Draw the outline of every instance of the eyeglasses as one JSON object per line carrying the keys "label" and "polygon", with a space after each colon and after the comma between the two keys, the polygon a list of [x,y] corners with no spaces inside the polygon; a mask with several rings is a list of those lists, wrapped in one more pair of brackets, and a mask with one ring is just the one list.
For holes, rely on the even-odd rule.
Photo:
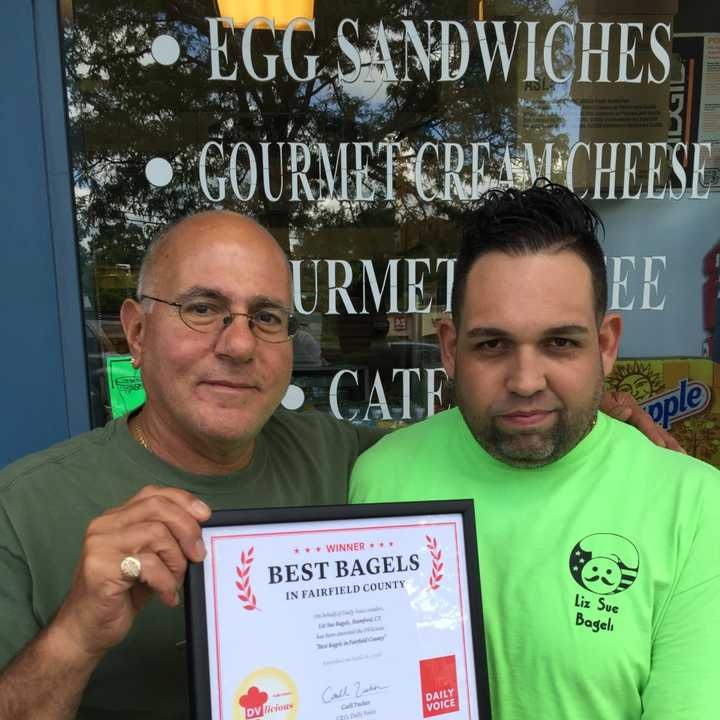
{"label": "eyeglasses", "polygon": [[257,338],[268,342],[279,343],[289,341],[298,330],[299,323],[294,314],[283,308],[267,307],[251,313],[232,312],[226,304],[218,300],[200,299],[191,299],[181,303],[173,302],[147,295],[143,295],[138,298],[141,302],[146,299],[157,301],[176,308],[183,323],[189,328],[202,333],[219,333],[230,325],[237,316],[246,317],[251,331]]}

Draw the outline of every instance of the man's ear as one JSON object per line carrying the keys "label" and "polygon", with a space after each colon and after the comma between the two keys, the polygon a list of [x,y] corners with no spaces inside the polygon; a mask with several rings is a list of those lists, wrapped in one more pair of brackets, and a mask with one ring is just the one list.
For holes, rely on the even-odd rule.
{"label": "man's ear", "polygon": [[438,324],[437,329],[439,340],[442,361],[449,378],[452,380],[455,376],[455,365],[457,345],[457,332],[453,320],[449,318],[442,318]]}
{"label": "man's ear", "polygon": [[120,312],[120,318],[124,333],[127,340],[132,359],[133,367],[140,367],[142,363],[142,354],[145,324],[145,316],[139,302],[128,298],[123,302]]}
{"label": "man's ear", "polygon": [[615,313],[605,314],[599,329],[599,344],[604,376],[608,376],[612,371],[618,352],[622,330],[622,320],[621,316]]}

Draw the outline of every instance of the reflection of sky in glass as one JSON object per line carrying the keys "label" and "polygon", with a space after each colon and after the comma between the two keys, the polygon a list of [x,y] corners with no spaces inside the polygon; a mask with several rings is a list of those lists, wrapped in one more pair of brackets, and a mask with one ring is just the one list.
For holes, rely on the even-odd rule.
{"label": "reflection of sky in glass", "polygon": [[359,76],[354,82],[342,82],[343,91],[352,97],[362,100],[374,109],[380,108],[387,100],[387,88],[388,84],[385,78],[384,72],[375,69],[371,74],[368,67],[372,57],[372,52],[366,49],[361,51],[361,56],[363,67]]}
{"label": "reflection of sky in glass", "polygon": [[[463,618],[460,612],[456,587],[457,577],[450,565],[450,561],[446,558],[445,565],[445,578],[437,590],[431,590],[428,586],[426,577],[419,579],[410,575],[404,585],[410,601],[410,606],[416,618],[416,625],[418,629],[450,630],[454,631],[463,625]],[[420,557],[427,556],[428,551],[426,545],[420,545],[415,551]]]}
{"label": "reflection of sky in glass", "polygon": [[436,630],[455,630],[462,625],[463,618],[457,603],[457,593],[445,583],[437,590],[432,590],[426,585],[421,585],[413,579],[407,579],[405,588],[411,599],[411,607],[418,618],[416,622],[418,629],[427,628],[432,628]]}
{"label": "reflection of sky in glass", "polygon": [[[573,145],[579,141],[581,107],[570,99],[572,80],[566,83],[555,85],[551,95],[551,102],[556,103],[557,110],[562,116],[561,122],[557,129],[558,134],[567,134],[569,145]],[[553,12],[559,13],[568,9],[575,10],[572,22],[578,22],[575,0],[549,0]],[[575,57],[575,39],[568,38],[567,52],[571,57]]]}
{"label": "reflection of sky in glass", "polygon": [[[523,142],[534,142],[542,153],[542,143],[554,141],[556,148],[572,146],[580,140],[581,105],[572,99],[573,82],[547,84],[546,89],[530,90],[515,75],[506,82],[496,74],[488,87],[471,19],[457,17],[472,38],[468,66],[462,78],[438,84],[440,68],[440,19],[447,19],[439,9],[432,18],[420,16],[393,18],[378,16],[358,20],[361,41],[352,27],[345,25],[345,38],[359,52],[360,74],[352,83],[337,79],[337,60],[344,56],[337,48],[318,67],[319,73],[314,85],[298,83],[286,94],[273,98],[271,116],[289,110],[287,137],[310,144],[325,141],[324,129],[335,123],[339,129],[332,137],[332,143],[366,140],[376,143],[396,141],[401,136],[403,144],[395,165],[396,175],[412,187],[411,162],[401,162],[400,157],[411,158],[421,142],[459,142],[469,154],[469,143],[489,140],[496,175],[506,141],[511,145],[514,163],[522,165]],[[148,42],[161,31],[179,38],[182,49],[182,60],[172,69],[175,75],[193,77],[213,108],[232,107],[234,94],[243,100],[234,104],[242,110],[241,114],[223,111],[223,120],[212,125],[213,136],[236,140],[248,115],[262,115],[262,93],[237,81],[207,84],[209,40],[205,20],[197,26],[178,20],[171,21],[160,11],[138,37],[137,43]],[[407,100],[413,96],[413,82],[403,82],[408,67],[417,67],[418,52],[398,21],[412,22],[424,49],[430,32],[433,44],[430,63],[431,82],[441,86],[437,97],[428,92],[424,115]],[[513,18],[525,23],[536,19],[544,24],[561,20],[577,23],[576,0],[547,0],[543,3],[523,3],[499,3],[512,8]],[[220,36],[229,49],[221,61],[223,74],[237,66],[242,71],[242,61],[237,54],[237,44],[244,34],[237,28],[233,43],[227,30]],[[344,203],[322,198],[305,211],[309,217],[322,212],[343,215]],[[574,42],[563,29],[556,38],[571,66],[563,66],[560,74],[573,74]],[[381,22],[398,80],[388,82],[382,64]],[[510,65],[521,71],[525,51],[524,32],[521,28]],[[141,45],[133,59],[144,67],[154,62]],[[407,211],[423,205],[416,197],[402,198]],[[75,65],[75,75],[85,80],[89,68],[81,61]],[[283,32],[278,30],[272,54],[281,55]],[[538,47],[537,77],[542,80],[542,49]],[[75,120],[83,107],[70,103],[70,117]],[[307,122],[302,118],[308,106],[301,107],[306,92],[310,93]],[[342,62],[345,73],[354,73],[350,57]],[[99,80],[113,81],[101,66],[97,71]],[[524,124],[519,117],[513,128],[515,112],[527,109]],[[305,56],[321,49],[310,45],[301,50]],[[544,115],[547,125],[534,125],[534,118]],[[277,65],[279,78],[285,74],[281,57]],[[450,32],[454,49],[458,39],[456,28]],[[96,179],[105,180],[103,167],[97,168]],[[323,125],[325,113],[332,115],[332,123]],[[428,183],[432,183],[432,163],[428,163]],[[84,189],[84,178],[76,177],[78,187]],[[168,116],[148,119],[166,123]],[[497,69],[500,58],[496,54],[492,66]],[[418,85],[427,83],[420,72]],[[99,41],[90,36],[90,48]],[[299,54],[298,68],[305,67]],[[291,238],[291,246],[296,246],[299,240]],[[268,139],[259,132],[256,139]],[[467,102],[477,96],[479,103]],[[538,40],[542,43],[542,28]]]}

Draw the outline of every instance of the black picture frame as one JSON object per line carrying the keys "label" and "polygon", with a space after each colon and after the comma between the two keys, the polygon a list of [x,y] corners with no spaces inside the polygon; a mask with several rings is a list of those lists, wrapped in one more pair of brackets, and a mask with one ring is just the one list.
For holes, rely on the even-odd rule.
{"label": "black picture frame", "polygon": [[[465,551],[469,612],[475,672],[475,682],[479,715],[478,720],[491,720],[491,711],[477,546],[473,500],[428,501],[256,509],[220,510],[214,511],[202,527],[214,527],[362,519],[456,514],[462,516],[462,529]],[[190,563],[185,578],[185,611],[191,718],[195,720],[212,720],[206,605],[205,600],[205,575],[203,563]]]}

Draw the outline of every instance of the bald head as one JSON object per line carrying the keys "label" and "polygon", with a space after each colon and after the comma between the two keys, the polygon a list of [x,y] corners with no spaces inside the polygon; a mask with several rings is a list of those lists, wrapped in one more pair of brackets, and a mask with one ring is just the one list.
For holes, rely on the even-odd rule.
{"label": "bald head", "polygon": [[254,219],[229,210],[210,210],[188,216],[163,228],[155,237],[147,249],[141,264],[137,288],[138,300],[144,296],[157,294],[160,277],[171,261],[179,255],[197,252],[207,240],[220,238],[257,248],[278,257],[288,277],[288,285],[290,281],[286,255],[273,236]]}
{"label": "bald head", "polygon": [[[208,458],[214,458],[213,471],[225,473],[228,466],[241,467],[252,455],[255,438],[282,400],[292,372],[293,346],[289,334],[274,341],[257,332],[255,316],[263,310],[275,309],[293,313],[289,266],[284,252],[270,234],[251,219],[232,212],[204,212],[185,219],[165,230],[152,244],[144,261],[138,293],[145,303],[127,299],[121,309],[121,318],[134,362],[141,369],[147,400],[142,413],[152,429],[164,428],[166,441],[189,453],[197,471],[206,474]],[[200,328],[182,315],[189,308],[205,318],[204,310],[224,312],[222,325]]]}

